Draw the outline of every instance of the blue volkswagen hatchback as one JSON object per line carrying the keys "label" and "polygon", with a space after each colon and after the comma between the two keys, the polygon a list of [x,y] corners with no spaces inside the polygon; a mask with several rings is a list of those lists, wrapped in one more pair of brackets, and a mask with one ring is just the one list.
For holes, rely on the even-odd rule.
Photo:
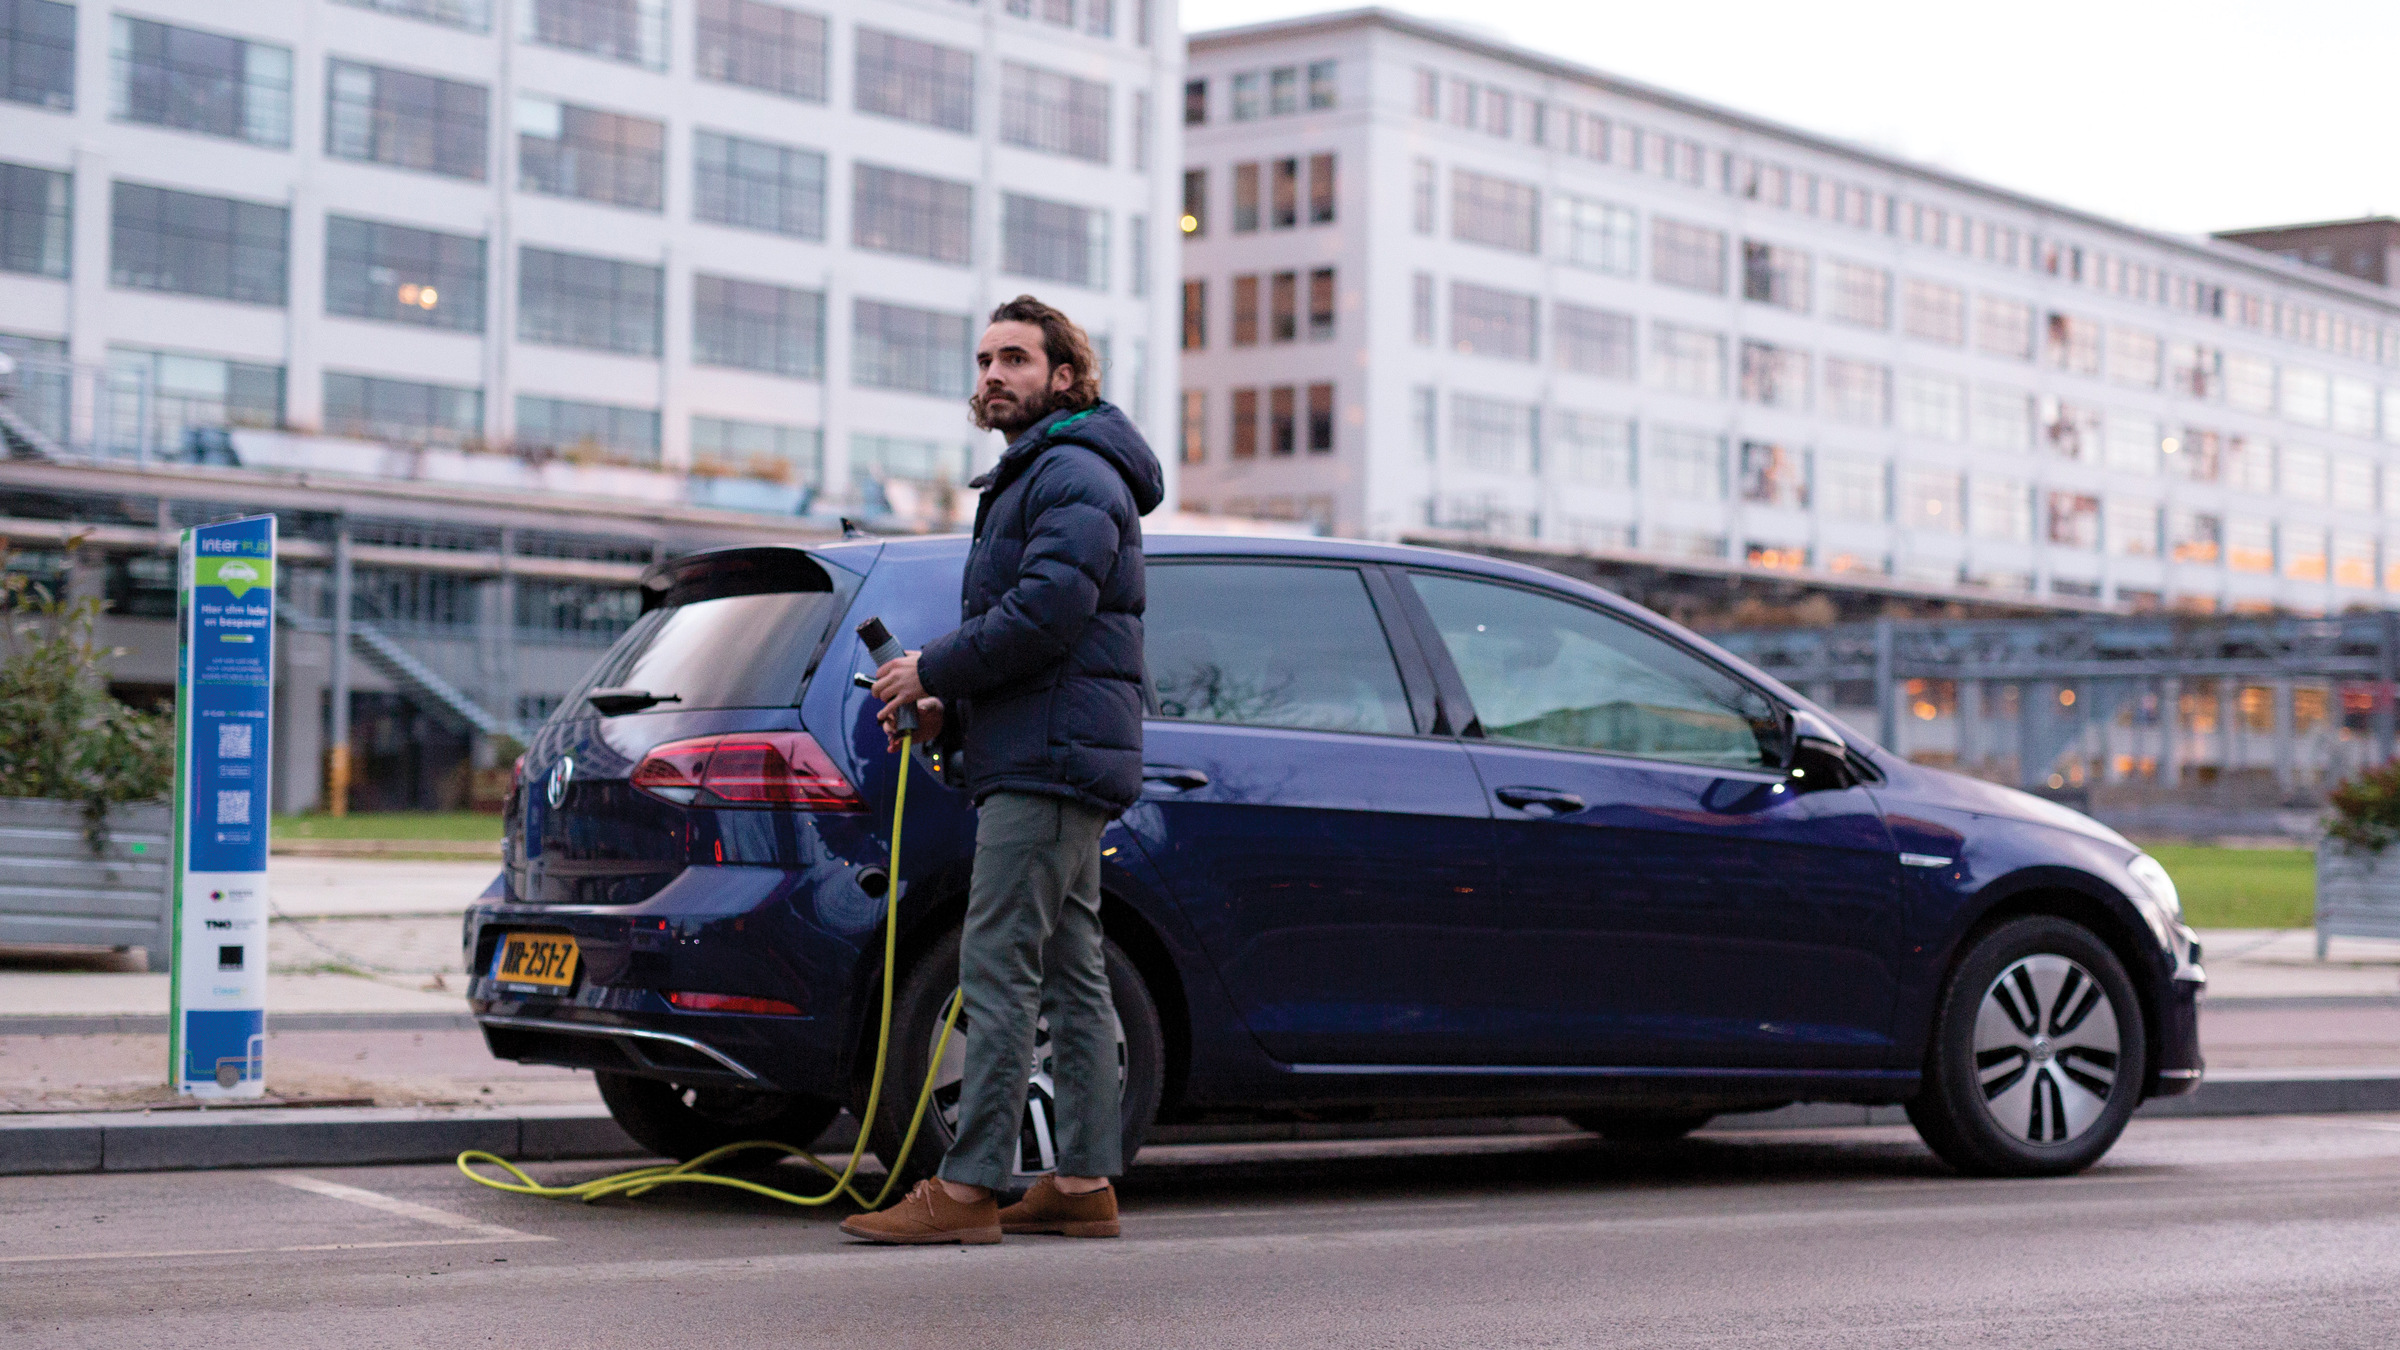
{"label": "blue volkswagen hatchback", "polygon": [[[1120,1026],[1127,1156],[1153,1121],[1557,1112],[1611,1137],[1673,1138],[1720,1114],[1801,1101],[1901,1104],[1936,1153],[1974,1174],[2065,1174],[2101,1157],[2143,1099],[2197,1086],[2200,952],[2165,869],[2104,826],[2024,794],[1907,763],[1863,742],[1793,691],[1658,616],[1562,576],[1473,556],[1341,541],[1168,537],[1150,540],[1144,798],[1103,840],[1108,960]],[[954,625],[966,540],[950,537],[720,550],[662,563],[646,577],[643,615],[533,740],[508,807],[506,869],[465,921],[471,1002],[498,1057],[592,1069],[615,1117],[643,1145],[682,1158],[739,1138],[812,1139],[842,1106],[864,1107],[877,1037],[890,808],[900,772],[852,675],[873,669],[852,628],[873,614],[912,647]],[[894,1066],[869,1138],[888,1163],[930,1062],[955,972],[975,813],[938,762],[919,758],[905,829]],[[1047,1075],[1036,1056],[1020,1168],[1042,1171],[1052,1157]],[[920,1173],[949,1143],[962,1050],[954,1040],[940,1074]]]}

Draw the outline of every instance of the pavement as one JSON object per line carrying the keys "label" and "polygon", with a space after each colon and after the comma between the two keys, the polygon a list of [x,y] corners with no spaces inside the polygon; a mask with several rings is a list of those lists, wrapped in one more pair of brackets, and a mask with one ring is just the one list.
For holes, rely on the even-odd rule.
{"label": "pavement", "polygon": [[[492,1059],[461,998],[459,916],[492,879],[491,863],[276,856],[272,861],[268,1061],[273,1110],[214,1108],[202,1113],[227,1141],[190,1154],[193,1166],[251,1151],[291,1163],[410,1161],[453,1153],[495,1130],[559,1156],[621,1156],[633,1147],[607,1124],[589,1073]],[[66,1168],[176,1165],[152,1140],[176,1108],[191,1108],[165,1087],[167,976],[141,973],[139,956],[66,949],[0,948],[0,1173]],[[2212,930],[2202,934],[2212,986],[2201,1029],[2211,1080],[2196,1097],[2153,1102],[2148,1112],[2400,1109],[2400,943],[2336,938],[2326,962],[2315,960],[2313,934],[2305,930]],[[1385,1122],[1370,1126],[1185,1127],[1160,1134],[1183,1143],[1467,1130],[1572,1133],[1562,1121]],[[1897,1110],[1812,1105],[1734,1121],[1750,1127],[1894,1123]],[[348,1112],[334,1128],[307,1134],[291,1111],[308,1106]]]}
{"label": "pavement", "polygon": [[[1950,1175],[1904,1128],[1707,1132],[1672,1145],[1616,1146],[1578,1135],[1149,1148],[1120,1185],[1127,1232],[1118,1242],[1013,1237],[994,1247],[897,1249],[848,1244],[833,1229],[845,1209],[802,1210],[724,1188],[683,1188],[585,1206],[483,1190],[446,1165],[0,1178],[0,1320],[9,1341],[57,1347],[456,1344],[469,1340],[606,1350],[692,1343],[898,1350],[967,1345],[1218,1347],[1796,1347],[2389,1346],[2400,1284],[2400,1114],[2136,1121],[2106,1160],[2073,1179],[1990,1181]],[[539,1167],[545,1181],[584,1179],[613,1164]],[[813,1189],[795,1166],[772,1177],[787,1189]]]}

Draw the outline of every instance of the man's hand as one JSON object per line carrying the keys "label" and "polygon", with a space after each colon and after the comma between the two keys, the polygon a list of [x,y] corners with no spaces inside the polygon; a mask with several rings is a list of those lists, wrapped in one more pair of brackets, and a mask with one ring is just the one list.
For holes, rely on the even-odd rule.
{"label": "man's hand", "polygon": [[920,678],[918,667],[921,652],[912,650],[879,666],[872,689],[873,694],[888,705],[899,702],[920,700],[930,697]]}
{"label": "man's hand", "polygon": [[[945,708],[940,698],[926,697],[916,701],[917,728],[913,734],[914,745],[931,745],[940,736],[944,723]],[[886,732],[888,752],[898,753],[899,735],[896,723],[897,710],[902,706],[897,700],[883,708],[878,714],[878,720]]]}

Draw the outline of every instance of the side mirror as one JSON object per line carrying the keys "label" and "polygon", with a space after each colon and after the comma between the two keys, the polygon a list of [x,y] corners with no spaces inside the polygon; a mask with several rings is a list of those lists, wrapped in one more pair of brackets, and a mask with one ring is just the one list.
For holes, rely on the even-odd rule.
{"label": "side mirror", "polygon": [[1803,791],[1843,788],[1853,785],[1857,780],[1850,767],[1846,742],[1822,716],[1808,710],[1794,709],[1790,715],[1791,752],[1786,767],[1795,787]]}

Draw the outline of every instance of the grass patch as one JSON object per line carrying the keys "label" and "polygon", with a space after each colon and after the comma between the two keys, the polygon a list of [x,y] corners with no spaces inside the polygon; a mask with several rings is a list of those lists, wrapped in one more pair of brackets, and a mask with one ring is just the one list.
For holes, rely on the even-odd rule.
{"label": "grass patch", "polygon": [[287,839],[497,841],[502,837],[502,816],[476,812],[387,812],[354,814],[340,818],[320,814],[276,816],[272,824],[275,836]]}
{"label": "grass patch", "polygon": [[2314,857],[2308,849],[2249,849],[2160,844],[2148,848],[2175,880],[2187,923],[2196,928],[2305,928],[2313,923]]}

